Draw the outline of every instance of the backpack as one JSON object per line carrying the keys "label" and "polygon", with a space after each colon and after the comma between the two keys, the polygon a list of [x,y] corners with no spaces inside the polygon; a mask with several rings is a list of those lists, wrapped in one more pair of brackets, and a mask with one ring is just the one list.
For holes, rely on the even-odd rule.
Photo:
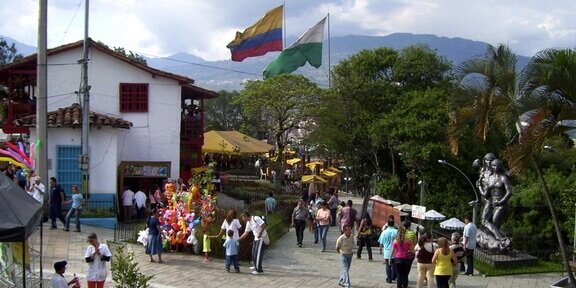
{"label": "backpack", "polygon": [[262,216],[264,215],[260,216],[257,217],[259,217],[263,220],[264,224],[268,224],[267,221],[266,216]]}

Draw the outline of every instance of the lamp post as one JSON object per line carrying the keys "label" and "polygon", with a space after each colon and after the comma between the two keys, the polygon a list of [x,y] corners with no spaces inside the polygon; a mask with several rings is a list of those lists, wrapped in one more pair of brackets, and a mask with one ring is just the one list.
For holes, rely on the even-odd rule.
{"label": "lamp post", "polygon": [[442,164],[447,165],[455,169],[459,172],[464,176],[471,186],[475,196],[475,200],[469,202],[469,203],[473,208],[473,216],[472,223],[477,224],[476,218],[477,216],[477,208],[479,201],[478,193],[477,192],[473,183],[472,182],[466,174],[458,168],[445,160],[438,160],[438,163]]}

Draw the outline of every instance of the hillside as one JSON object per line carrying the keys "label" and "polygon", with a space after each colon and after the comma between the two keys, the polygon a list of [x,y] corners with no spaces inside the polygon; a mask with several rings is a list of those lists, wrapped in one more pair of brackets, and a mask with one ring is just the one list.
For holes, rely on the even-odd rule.
{"label": "hillside", "polygon": [[[421,35],[406,33],[396,33],[385,36],[374,36],[352,35],[341,37],[332,37],[330,43],[330,49],[327,41],[324,42],[323,51],[323,64],[318,70],[309,66],[302,67],[295,72],[305,75],[324,87],[328,86],[328,64],[334,65],[364,49],[373,49],[381,47],[389,47],[395,49],[401,49],[408,46],[418,44],[424,44],[435,50],[455,65],[466,59],[481,56],[485,51],[487,43],[460,38],[450,38],[431,35]],[[242,89],[241,83],[247,80],[262,79],[262,71],[280,52],[269,53],[261,57],[249,58],[241,62],[234,62],[230,60],[214,61],[206,61],[199,57],[184,52],[180,52],[169,57],[163,58],[148,58],[147,63],[152,67],[170,72],[187,76],[196,80],[196,85],[213,90],[237,90]],[[27,55],[35,52],[35,48],[18,42],[10,38],[4,37],[9,43],[15,43],[20,53]],[[529,57],[519,56],[519,66],[524,67],[528,61]],[[292,43],[296,39],[288,39],[287,43]],[[328,55],[329,49],[331,55],[329,60]]]}
{"label": "hillside", "polygon": [[[425,44],[456,65],[464,60],[483,55],[488,44],[483,42],[457,38],[440,37],[433,35],[419,35],[407,33],[396,33],[385,36],[371,36],[353,35],[331,38],[330,47],[331,56],[330,61],[331,65],[335,65],[340,61],[364,49],[373,49],[381,47],[389,47],[395,49],[401,49],[410,45]],[[274,52],[255,58],[248,58],[242,62],[224,61],[205,61],[200,58],[184,53],[180,53],[168,58],[181,59],[189,58],[197,61],[173,61],[166,59],[149,59],[149,65],[156,68],[188,76],[196,80],[196,84],[207,89],[217,90],[228,90],[241,89],[241,83],[250,79],[262,79],[262,71],[280,52]],[[325,40],[323,50],[323,65],[318,70],[308,66],[299,69],[294,73],[300,73],[309,77],[322,86],[328,86],[328,44]],[[528,61],[529,57],[519,56],[519,67],[525,66]],[[288,43],[292,43],[295,39],[289,39]]]}

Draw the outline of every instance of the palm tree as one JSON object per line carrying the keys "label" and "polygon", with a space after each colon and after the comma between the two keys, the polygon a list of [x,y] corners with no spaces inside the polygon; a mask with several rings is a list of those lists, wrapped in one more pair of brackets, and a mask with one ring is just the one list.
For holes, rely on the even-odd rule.
{"label": "palm tree", "polygon": [[493,131],[503,132],[509,141],[517,135],[519,114],[517,109],[518,81],[516,69],[518,57],[506,45],[500,45],[496,47],[489,45],[483,58],[473,59],[462,62],[456,69],[461,85],[460,90],[454,95],[452,103],[455,113],[452,118],[448,128],[450,146],[454,154],[459,154],[459,138],[461,132],[466,125],[473,124],[474,133],[486,144],[489,133]]}
{"label": "palm tree", "polygon": [[576,120],[576,51],[569,49],[556,50],[551,48],[540,52],[533,57],[523,73],[521,81],[523,89],[522,94],[527,102],[541,104],[534,109],[535,105],[529,105],[530,110],[525,110],[524,119],[519,141],[507,148],[504,152],[504,158],[508,161],[511,171],[516,172],[520,171],[527,162],[531,162],[542,184],[544,195],[553,220],[560,251],[562,255],[565,268],[568,273],[571,287],[576,287],[576,282],[570,267],[560,224],[557,218],[551,195],[535,155],[541,150],[547,140],[556,135],[563,133],[571,128],[566,126],[566,120]]}
{"label": "palm tree", "polygon": [[475,133],[485,144],[491,131],[500,131],[506,136],[508,143],[503,155],[513,173],[519,173],[527,163],[531,163],[536,171],[542,184],[544,194],[552,216],[564,265],[569,277],[572,287],[576,287],[574,277],[570,268],[560,225],[556,215],[551,196],[536,157],[548,139],[567,130],[564,120],[576,119],[576,53],[572,50],[545,50],[534,56],[528,66],[518,75],[516,71],[517,58],[507,46],[501,45],[497,47],[489,46],[484,58],[468,60],[457,66],[457,72],[461,80],[460,93],[453,98],[454,113],[448,128],[450,145],[453,153],[458,154],[459,145],[458,140],[463,127],[472,122]]}

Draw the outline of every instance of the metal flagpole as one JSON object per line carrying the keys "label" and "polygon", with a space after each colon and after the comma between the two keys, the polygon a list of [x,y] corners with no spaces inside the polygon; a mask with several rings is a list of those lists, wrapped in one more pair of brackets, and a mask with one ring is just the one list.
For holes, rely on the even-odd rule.
{"label": "metal flagpole", "polygon": [[327,30],[328,32],[328,86],[331,87],[331,75],[330,71],[331,67],[331,49],[330,30],[330,19],[329,15],[330,15],[328,12],[327,18],[328,26]]}

